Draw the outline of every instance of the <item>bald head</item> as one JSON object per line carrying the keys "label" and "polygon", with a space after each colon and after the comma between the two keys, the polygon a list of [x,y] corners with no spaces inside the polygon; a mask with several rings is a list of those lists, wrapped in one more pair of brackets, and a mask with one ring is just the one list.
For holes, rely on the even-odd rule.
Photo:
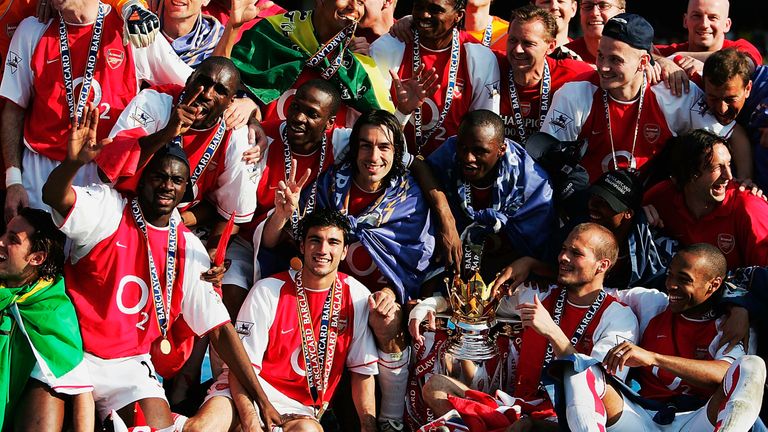
{"label": "bald head", "polygon": [[725,35],[730,29],[731,25],[731,21],[729,17],[729,9],[730,5],[728,0],[689,0],[687,11],[684,16],[684,26],[688,31],[688,39],[690,51],[702,52],[712,52],[722,49]]}

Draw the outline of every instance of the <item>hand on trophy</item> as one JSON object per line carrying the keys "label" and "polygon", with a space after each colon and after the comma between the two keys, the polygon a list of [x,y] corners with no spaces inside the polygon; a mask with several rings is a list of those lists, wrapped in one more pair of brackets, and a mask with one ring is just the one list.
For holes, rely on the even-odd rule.
{"label": "hand on trophy", "polygon": [[442,312],[448,309],[448,301],[443,297],[430,297],[419,302],[411,311],[409,315],[408,329],[415,342],[422,344],[424,343],[424,338],[420,331],[420,326],[422,322],[427,321],[427,329],[433,331],[436,327],[435,317],[438,311]]}

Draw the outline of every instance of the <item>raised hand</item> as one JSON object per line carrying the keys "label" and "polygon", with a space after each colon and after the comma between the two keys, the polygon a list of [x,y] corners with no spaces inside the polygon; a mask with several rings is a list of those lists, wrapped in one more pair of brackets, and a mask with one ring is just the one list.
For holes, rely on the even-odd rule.
{"label": "raised hand", "polygon": [[172,110],[170,119],[164,129],[168,137],[174,137],[185,134],[200,115],[202,108],[192,106],[196,100],[203,92],[203,87],[199,87],[191,94],[185,94],[185,100],[181,100]]}
{"label": "raised hand", "polygon": [[423,104],[427,97],[431,96],[440,88],[439,77],[436,72],[435,68],[426,69],[423,64],[414,72],[414,77],[406,80],[401,80],[394,71],[390,70],[390,74],[395,88],[396,102],[397,109],[404,114],[410,114]]}
{"label": "raised hand", "polygon": [[82,117],[79,122],[75,119],[71,127],[68,145],[68,149],[67,160],[77,162],[82,165],[89,163],[99,154],[104,145],[108,144],[112,141],[109,137],[97,142],[97,133],[99,118],[99,109],[89,102],[85,108]]}
{"label": "raised hand", "polygon": [[272,1],[260,2],[260,0],[232,0],[231,5],[229,19],[228,23],[236,28],[258,17],[261,12],[275,5]]}
{"label": "raised hand", "polygon": [[296,182],[297,161],[292,159],[290,175],[287,181],[280,181],[275,196],[275,212],[276,216],[285,219],[290,218],[294,210],[298,209],[299,203],[299,199],[301,191],[308,181],[312,169],[308,168],[300,179]]}

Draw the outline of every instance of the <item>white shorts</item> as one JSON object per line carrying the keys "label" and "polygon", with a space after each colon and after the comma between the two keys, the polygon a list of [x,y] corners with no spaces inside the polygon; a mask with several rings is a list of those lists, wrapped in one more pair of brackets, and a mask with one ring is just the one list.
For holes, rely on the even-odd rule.
{"label": "white shorts", "polygon": [[118,410],[138,400],[149,398],[159,398],[167,401],[164,390],[158,379],[149,354],[115,359],[103,359],[86,353],[84,360],[87,364],[94,386],[93,395],[100,420],[104,419],[110,414],[111,410]]}
{"label": "white shorts", "polygon": [[235,236],[235,239],[229,244],[225,257],[231,261],[230,267],[224,275],[222,282],[223,285],[234,285],[242,288],[247,291],[253,286],[254,280],[254,250],[251,244],[240,236]]}
{"label": "white shorts", "polygon": [[75,395],[93,391],[92,379],[91,379],[88,366],[84,358],[74,369],[58,378],[50,371],[43,371],[39,362],[36,363],[30,375],[30,377],[35,379],[45,384],[57,393],[71,395]]}
{"label": "white shorts", "polygon": [[[27,192],[29,199],[29,207],[51,211],[50,207],[44,204],[42,198],[42,189],[50,174],[61,162],[53,160],[31,150],[24,146],[22,164],[22,183]],[[104,183],[99,179],[97,166],[93,161],[80,168],[77,173],[74,180],[73,185],[78,186],[84,186]]]}
{"label": "white shorts", "polygon": [[[315,418],[314,408],[305,405],[285,395],[276,389],[267,382],[261,376],[257,375],[262,388],[270,402],[278,413],[282,415],[287,414],[297,414],[309,416]],[[217,379],[208,391],[205,401],[217,396],[225,397],[230,399],[232,398],[229,387],[228,378],[229,369],[224,369]],[[258,412],[258,406],[256,408]]]}
{"label": "white shorts", "polygon": [[624,406],[622,414],[619,420],[615,423],[607,428],[608,431],[617,432],[641,432],[662,431],[667,432],[690,431],[702,431],[713,430],[714,426],[710,422],[707,415],[707,404],[695,411],[677,413],[673,422],[668,425],[660,425],[652,420],[657,411],[643,409],[643,407],[623,396]]}

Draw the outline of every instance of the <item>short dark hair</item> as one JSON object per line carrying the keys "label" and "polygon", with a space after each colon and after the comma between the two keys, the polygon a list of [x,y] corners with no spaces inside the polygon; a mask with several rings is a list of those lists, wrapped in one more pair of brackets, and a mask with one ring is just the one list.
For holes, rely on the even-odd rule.
{"label": "short dark hair", "polygon": [[[210,56],[201,61],[199,65],[195,69],[195,71],[199,70],[203,68],[219,68],[225,70],[234,76],[236,84],[240,82],[240,74],[239,70],[232,61],[232,60],[226,57],[220,56]],[[194,75],[194,72],[191,74]]]}
{"label": "short dark hair", "polygon": [[509,21],[511,23],[516,20],[522,23],[526,23],[538,20],[542,22],[546,33],[548,42],[557,38],[558,28],[556,18],[548,11],[532,4],[528,4],[513,10],[512,11]]}
{"label": "short dark hair", "polygon": [[319,208],[302,218],[299,228],[301,241],[305,241],[310,228],[319,227],[323,228],[328,227],[335,227],[341,230],[343,234],[344,245],[348,245],[350,241],[351,227],[347,216],[335,209],[327,208]]}
{"label": "short dark hair", "polygon": [[746,54],[734,48],[727,48],[715,52],[710,55],[705,62],[703,68],[703,76],[706,85],[707,81],[716,86],[722,86],[729,80],[734,77],[740,77],[744,86],[748,84],[751,78],[752,72],[752,63],[750,57]]}
{"label": "short dark hair", "polygon": [[296,95],[302,95],[310,89],[316,89],[328,95],[331,99],[331,104],[329,108],[329,116],[335,116],[341,105],[341,96],[339,90],[336,85],[329,81],[321,78],[315,78],[303,83],[297,90]]}
{"label": "short dark hair", "polygon": [[504,123],[501,117],[497,114],[489,110],[483,109],[467,112],[461,120],[458,130],[458,134],[464,134],[467,130],[467,128],[486,127],[493,130],[495,139],[499,141],[500,145],[504,143],[505,133]]}
{"label": "short dark hair", "polygon": [[382,181],[385,186],[394,178],[405,176],[406,170],[403,159],[406,148],[406,142],[402,132],[399,120],[392,114],[383,110],[374,110],[362,114],[357,120],[353,126],[349,140],[349,149],[345,160],[352,165],[353,173],[357,173],[358,168],[356,163],[359,152],[359,138],[362,127],[367,126],[379,126],[391,132],[393,141],[394,151],[394,156],[391,169]]}
{"label": "short dark hair", "polygon": [[677,254],[686,253],[694,255],[698,257],[704,258],[704,266],[707,273],[707,278],[712,279],[716,277],[725,278],[727,271],[727,261],[725,256],[718,248],[711,244],[707,243],[697,243],[682,247],[678,250]]}
{"label": "short dark hair", "polygon": [[44,252],[46,257],[43,263],[37,267],[37,273],[40,278],[54,279],[63,272],[64,258],[64,246],[66,237],[56,226],[53,222],[49,213],[43,210],[26,207],[19,210],[19,216],[23,217],[35,230],[30,237],[30,253],[39,252]]}
{"label": "short dark hair", "polygon": [[668,158],[668,169],[672,178],[675,182],[677,187],[681,189],[687,184],[701,174],[703,168],[708,166],[713,161],[713,150],[715,145],[722,144],[726,146],[730,152],[730,147],[726,139],[706,130],[698,129],[676,137],[668,141],[666,145],[669,149]]}
{"label": "short dark hair", "polygon": [[615,264],[618,258],[619,249],[618,244],[612,232],[603,226],[592,222],[588,222],[577,225],[572,229],[571,234],[582,234],[587,232],[591,232],[590,240],[596,240],[594,251],[597,260],[608,259],[610,262],[609,270]]}

